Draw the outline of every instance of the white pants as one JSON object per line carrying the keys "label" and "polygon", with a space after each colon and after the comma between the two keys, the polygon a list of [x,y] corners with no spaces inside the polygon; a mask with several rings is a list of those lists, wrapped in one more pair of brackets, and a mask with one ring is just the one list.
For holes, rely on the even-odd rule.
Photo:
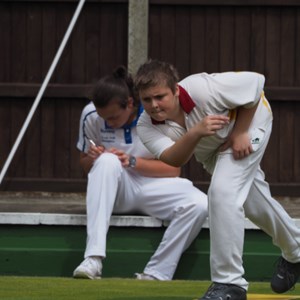
{"label": "white pants", "polygon": [[265,180],[264,174],[259,165],[267,144],[271,131],[271,126],[265,131],[265,137],[262,144],[258,150],[244,159],[235,161],[232,154],[226,153],[222,153],[219,155],[208,194],[209,204],[209,218],[211,237],[211,276],[213,282],[236,284],[246,289],[248,288],[248,282],[243,278],[244,272],[242,259],[244,240],[244,223],[245,215],[255,224],[263,230],[273,238],[273,243],[281,249],[283,257],[292,262],[300,262],[300,229],[296,226],[294,222],[279,203],[271,197],[269,186]]}
{"label": "white pants", "polygon": [[117,156],[109,153],[103,153],[95,162],[88,176],[87,199],[87,244],[85,253],[85,257],[92,256],[106,256],[106,237],[112,213],[124,214],[133,213],[139,213],[149,215],[164,220],[169,220],[170,223],[165,232],[162,240],[158,248],[148,263],[144,271],[147,274],[155,276],[158,280],[171,280],[176,269],[177,265],[182,253],[191,243],[199,233],[202,226],[207,217],[207,199],[206,195],[193,186],[191,182],[186,179],[180,178],[153,178],[140,176],[131,170],[123,168]]}

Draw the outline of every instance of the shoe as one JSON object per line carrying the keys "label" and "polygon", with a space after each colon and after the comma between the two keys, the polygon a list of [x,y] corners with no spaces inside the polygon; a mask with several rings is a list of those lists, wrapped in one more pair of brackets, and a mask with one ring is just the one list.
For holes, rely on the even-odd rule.
{"label": "shoe", "polygon": [[89,279],[101,279],[102,266],[102,262],[100,258],[98,257],[88,257],[74,270],[73,275],[74,278]]}
{"label": "shoe", "polygon": [[198,299],[199,300],[247,300],[247,294],[246,290],[236,285],[230,284],[214,283],[213,282],[203,297]]}
{"label": "shoe", "polygon": [[136,279],[139,280],[157,280],[155,277],[144,273],[135,273]]}
{"label": "shoe", "polygon": [[286,260],[282,257],[280,257],[277,264],[277,268],[273,275],[272,279],[271,280],[271,286],[272,290],[276,293],[282,293],[286,292],[294,287],[300,275],[300,262],[298,263],[291,263]]}

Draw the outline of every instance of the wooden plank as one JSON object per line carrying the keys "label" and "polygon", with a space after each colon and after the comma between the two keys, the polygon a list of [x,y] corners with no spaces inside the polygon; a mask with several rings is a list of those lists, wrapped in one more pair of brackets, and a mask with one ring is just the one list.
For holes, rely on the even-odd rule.
{"label": "wooden plank", "polygon": [[[41,49],[42,43],[42,10],[35,4],[27,8],[27,52],[26,50],[27,55],[26,82],[40,82],[42,74],[42,53]],[[41,132],[40,127],[40,119],[39,108],[34,113],[34,114],[30,122],[25,135],[24,136],[25,143],[26,145],[24,157],[25,163],[25,176],[32,177],[38,177],[40,174],[40,136]],[[34,99],[32,99],[29,105],[33,104]]]}
{"label": "wooden plank", "polygon": [[251,20],[252,25],[251,28],[251,70],[263,74],[265,69],[264,67],[265,57],[265,39],[266,41],[265,32],[265,8],[258,7],[252,9]]}
{"label": "wooden plank", "polygon": [[[75,84],[77,85],[69,84],[49,84],[44,94],[44,97],[53,98],[65,98],[69,99],[80,98],[85,98],[88,94],[93,85],[89,84]],[[42,84],[13,83],[0,83],[0,97],[17,97],[23,98],[32,97],[36,96]],[[0,103],[2,99],[0,98]]]}
{"label": "wooden plank", "polygon": [[159,7],[155,6],[150,6],[149,11],[149,38],[148,42],[149,54],[149,58],[157,58],[161,57],[161,46],[160,48],[161,42],[161,36],[160,32],[161,24],[161,10]]}
{"label": "wooden plank", "polygon": [[[295,127],[294,120],[295,116],[294,111],[294,103],[286,103],[284,107],[281,108],[280,113],[280,120],[279,137],[280,141],[279,148],[280,153],[279,160],[279,167],[280,177],[279,175],[280,182],[293,182],[294,158],[294,125]],[[299,155],[299,153],[296,154]]]}
{"label": "wooden plank", "polygon": [[298,103],[296,106],[295,104],[295,109],[294,113],[296,117],[297,116],[295,119],[294,130],[294,139],[293,137],[294,145],[294,169],[293,180],[296,182],[300,182],[300,137],[300,117],[299,119],[300,111],[300,106]]}
{"label": "wooden plank", "polygon": [[[300,6],[299,0],[263,0],[265,1],[257,0],[242,0],[244,1],[236,0],[149,0],[149,4],[154,5],[199,5],[222,6]],[[128,0],[86,0],[87,3],[128,3]],[[57,3],[57,2],[64,3],[77,3],[79,0],[31,0],[31,2],[39,2],[44,3],[42,2]],[[1,0],[4,2],[28,2],[28,0]]]}
{"label": "wooden plank", "polygon": [[175,64],[178,71],[181,77],[185,77],[190,75],[191,58],[190,57],[191,37],[190,32],[191,32],[189,8],[183,6],[180,8],[176,8],[175,13],[175,30],[176,34],[175,43],[175,55],[176,59]]}
{"label": "wooden plank", "polygon": [[55,134],[56,122],[55,115],[56,117],[56,101],[50,101],[49,99],[45,99],[41,104],[40,110],[41,122],[40,120],[41,133],[40,140],[41,162],[41,167],[40,174],[41,178],[53,178],[55,175],[54,168],[55,164],[55,160],[60,158],[55,156],[55,152],[56,138]]}
{"label": "wooden plank", "polygon": [[0,39],[1,43],[0,52],[0,82],[6,82],[10,80],[11,66],[10,64],[11,60],[11,10],[9,5],[5,3],[0,3]]}
{"label": "wooden plank", "polygon": [[124,4],[122,5],[118,5],[115,9],[115,15],[116,31],[115,35],[116,41],[116,51],[115,57],[117,64],[122,64],[125,66],[129,65],[128,64],[127,59],[128,61],[128,47],[127,43],[128,37],[128,5]]}
{"label": "wooden plank", "polygon": [[11,81],[16,82],[21,82],[25,80],[26,76],[26,66],[27,68],[26,59],[26,42],[27,38],[26,33],[27,9],[26,4],[13,3],[11,6],[12,17],[11,46],[11,58],[12,56],[11,65]]}
{"label": "wooden plank", "polygon": [[0,135],[1,139],[0,156],[0,167],[2,170],[2,168],[8,157],[9,153],[11,149],[11,101],[4,101],[1,103],[0,116]]}
{"label": "wooden plank", "polygon": [[83,9],[75,25],[72,33],[72,37],[70,41],[72,51],[71,52],[71,83],[78,83],[82,84],[86,82],[86,57],[89,55],[86,52],[86,48],[85,44],[86,38],[85,24],[87,16],[87,10]]}
{"label": "wooden plank", "polygon": [[191,10],[190,14],[191,22],[190,20],[191,28],[191,50],[190,54],[191,58],[190,57],[191,64],[190,68],[191,70],[191,74],[196,73],[203,72],[205,69],[204,64],[205,66],[204,56],[205,58],[205,20],[204,9],[195,8]]}
{"label": "wooden plank", "polygon": [[[69,26],[75,8],[74,4],[61,4],[57,6],[56,34],[56,38],[57,50],[60,46],[66,32]],[[72,34],[68,41],[57,65],[56,70],[56,81],[60,83],[71,83],[71,55],[72,51],[71,47],[72,41]]]}
{"label": "wooden plank", "polygon": [[[166,61],[175,65],[176,65],[176,51],[175,53],[176,45],[176,39],[177,37],[175,28],[176,24],[175,13],[175,8],[173,7],[169,7],[163,6],[161,9],[161,18],[162,18],[160,23],[161,27],[160,33],[161,37],[160,42],[160,45],[157,46],[160,47],[160,52],[161,56],[157,58],[164,61]],[[181,39],[181,37],[178,38]]]}
{"label": "wooden plank", "polygon": [[268,99],[272,100],[273,101],[279,101],[277,100],[284,101],[299,101],[299,87],[291,87],[281,86],[277,86],[271,87],[273,86],[267,86],[265,89],[267,96],[268,94]]}
{"label": "wooden plank", "polygon": [[[265,1],[257,0],[242,0],[244,1],[236,0],[149,0],[150,5],[197,5],[228,6],[259,6],[257,5],[264,6],[299,6],[300,4],[298,0],[263,0]],[[86,2],[95,3],[128,3],[128,0],[86,0]],[[53,3],[57,2],[64,3],[77,3],[79,0],[31,0],[31,2],[42,2],[40,3],[46,2]],[[28,0],[1,0],[4,2],[28,2]]]}
{"label": "wooden plank", "polygon": [[[63,98],[67,99],[82,98],[86,98],[90,91],[93,86],[92,84],[49,84],[45,92],[44,97],[51,98]],[[40,84],[14,83],[0,83],[0,102],[2,101],[1,98],[10,97],[19,97],[23,98],[30,97],[35,97],[37,93],[40,88]],[[268,100],[273,101],[293,101],[297,102],[300,101],[300,87],[290,87],[270,86],[266,86],[265,90]],[[197,69],[196,72],[202,72],[202,69]],[[196,58],[196,52],[195,54],[195,60]]]}
{"label": "wooden plank", "polygon": [[233,8],[223,8],[220,12],[220,45],[219,50],[220,62],[220,66],[219,70],[222,72],[235,70],[234,61],[235,49],[234,44],[235,40],[234,13]]}
{"label": "wooden plank", "polygon": [[86,179],[76,179],[52,178],[21,178],[19,177],[15,178],[9,177],[5,177],[0,187],[0,191],[35,191],[58,192],[62,192],[66,193],[71,192],[73,193],[78,192],[82,193],[86,192]]}
{"label": "wooden plank", "polygon": [[26,50],[27,55],[26,62],[27,62],[26,75],[26,82],[41,82],[42,72],[41,74],[42,64],[42,47],[41,49],[42,43],[42,13],[41,8],[35,4],[27,7],[27,34],[26,32],[27,40],[27,45],[26,43],[27,51]]}
{"label": "wooden plank", "polygon": [[251,47],[250,43],[251,39],[251,26],[250,28],[251,21],[251,17],[250,12],[248,8],[236,8],[235,13],[236,11],[235,26],[235,70],[240,71],[250,70],[251,53],[250,52]]}
{"label": "wooden plank", "polygon": [[116,30],[116,23],[111,21],[115,18],[114,12],[115,8],[111,5],[106,5],[101,8],[102,14],[101,12],[100,29],[100,40],[99,49],[101,49],[100,54],[100,63],[97,75],[97,79],[102,76],[111,73],[119,64],[124,62],[117,62],[115,58],[115,54],[117,53],[116,45],[116,41],[119,37],[115,36]]}
{"label": "wooden plank", "polygon": [[219,8],[212,8],[208,7],[206,10],[206,28],[205,59],[205,68],[206,72],[211,73],[217,72],[219,69],[219,55],[220,43],[219,45],[220,37],[219,27],[220,28]]}
{"label": "wooden plank", "polygon": [[280,68],[280,85],[287,86],[292,86],[294,83],[295,65],[294,67],[295,59],[295,13],[293,9],[289,8],[284,8],[281,12],[281,38],[280,61],[281,61]]}
{"label": "wooden plank", "polygon": [[[58,3],[56,2],[63,3],[77,3],[78,5],[78,0],[30,0],[30,1],[30,2],[53,3]],[[128,3],[128,0],[86,0],[86,2],[97,3]],[[1,1],[6,2],[28,2],[29,0],[1,0]]]}
{"label": "wooden plank", "polygon": [[300,10],[298,7],[296,10],[296,20],[295,39],[295,48],[296,46],[295,55],[295,80],[294,84],[297,86],[300,86]]}
{"label": "wooden plank", "polygon": [[262,163],[262,168],[265,173],[267,182],[278,182],[280,174],[279,155],[280,136],[279,132],[280,120],[280,103],[271,103],[272,110],[273,114],[273,126],[271,136],[263,158]]}
{"label": "wooden plank", "polygon": [[[210,176],[207,172],[203,167],[201,163],[197,162],[195,158],[193,156],[190,161],[182,168],[182,171],[181,176],[185,178],[189,179],[196,183],[197,182],[210,182]],[[206,188],[204,191],[200,184],[199,188],[204,192],[208,191],[207,190]]]}
{"label": "wooden plank", "polygon": [[244,1],[238,0],[148,0],[151,5],[195,5],[218,6],[299,6],[300,4],[298,0],[263,0],[265,1],[257,0],[242,0]]}
{"label": "wooden plank", "polygon": [[[0,187],[0,191],[36,191],[74,193],[78,192],[81,193],[86,193],[86,179],[75,179],[53,178],[48,178],[44,179],[38,178],[17,178],[5,177]],[[278,196],[293,197],[300,197],[300,183],[270,183],[271,192],[274,197]],[[209,181],[195,181],[194,185],[202,191],[207,192],[209,185]]]}
{"label": "wooden plank", "polygon": [[70,173],[73,179],[74,178],[83,178],[84,174],[80,165],[79,164],[79,151],[77,148],[77,144],[79,133],[79,123],[82,110],[84,107],[89,101],[85,100],[81,101],[77,101],[73,103],[72,104],[70,108],[70,156],[69,160],[70,166]]}
{"label": "wooden plank", "polygon": [[265,65],[265,69],[264,74],[266,77],[266,84],[272,86],[279,86],[279,80],[280,54],[278,50],[280,49],[280,9],[276,8],[268,8],[266,18],[266,48]]}
{"label": "wooden plank", "polygon": [[86,27],[86,40],[85,42],[86,46],[86,50],[85,50],[88,55],[86,57],[86,82],[91,83],[95,83],[99,77],[100,59],[99,55],[102,48],[100,46],[100,34],[101,30],[100,26],[100,22],[102,15],[101,7],[92,4],[92,5],[87,6],[87,16],[85,25]]}
{"label": "wooden plank", "polygon": [[24,156],[25,164],[24,169],[25,167],[25,177],[39,177],[40,175],[41,160],[40,143],[41,130],[40,121],[40,109],[37,109],[34,114],[30,122],[25,135],[24,134],[25,147],[24,152],[25,150]]}
{"label": "wooden plank", "polygon": [[[12,149],[23,125],[27,115],[29,111],[29,107],[27,102],[20,99],[11,99],[11,113],[10,117],[11,119],[11,130],[10,145]],[[25,158],[26,140],[27,139],[23,138],[11,162],[10,167],[7,172],[7,176],[20,177],[25,177]]]}
{"label": "wooden plank", "polygon": [[67,178],[71,177],[70,175],[69,152],[70,154],[70,107],[71,103],[63,99],[58,99],[56,105],[57,109],[55,111],[55,155],[53,163],[54,165],[54,177],[63,178]]}
{"label": "wooden plank", "polygon": [[[57,4],[53,3],[51,4],[43,4],[42,11],[42,76],[43,81],[52,63],[58,49],[56,42],[56,8]],[[55,71],[49,82],[56,82],[56,76]]]}

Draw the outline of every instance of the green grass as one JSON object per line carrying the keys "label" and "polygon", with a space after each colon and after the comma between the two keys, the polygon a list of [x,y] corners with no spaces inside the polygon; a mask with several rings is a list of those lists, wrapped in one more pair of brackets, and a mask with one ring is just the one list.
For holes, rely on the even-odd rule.
{"label": "green grass", "polygon": [[[0,278],[0,300],[84,300],[177,300],[190,300],[195,299],[202,295],[206,290],[210,283],[202,281],[181,281],[177,280],[166,282],[139,281],[131,279],[120,279],[84,280],[77,280],[70,278],[40,277],[12,277],[4,276]],[[271,294],[269,283],[250,283],[249,294]],[[291,295],[297,295],[297,290],[288,293]]]}

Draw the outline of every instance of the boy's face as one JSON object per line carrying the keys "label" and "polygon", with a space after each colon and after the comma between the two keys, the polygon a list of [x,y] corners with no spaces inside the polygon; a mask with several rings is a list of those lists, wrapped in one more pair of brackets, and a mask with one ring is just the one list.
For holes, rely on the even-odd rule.
{"label": "boy's face", "polygon": [[165,85],[158,85],[160,86],[155,86],[144,90],[140,90],[139,93],[143,106],[145,110],[151,117],[157,121],[163,121],[167,119],[171,119],[172,121],[172,117],[175,111],[177,111],[178,103],[179,89],[177,85],[174,94],[169,87]]}

